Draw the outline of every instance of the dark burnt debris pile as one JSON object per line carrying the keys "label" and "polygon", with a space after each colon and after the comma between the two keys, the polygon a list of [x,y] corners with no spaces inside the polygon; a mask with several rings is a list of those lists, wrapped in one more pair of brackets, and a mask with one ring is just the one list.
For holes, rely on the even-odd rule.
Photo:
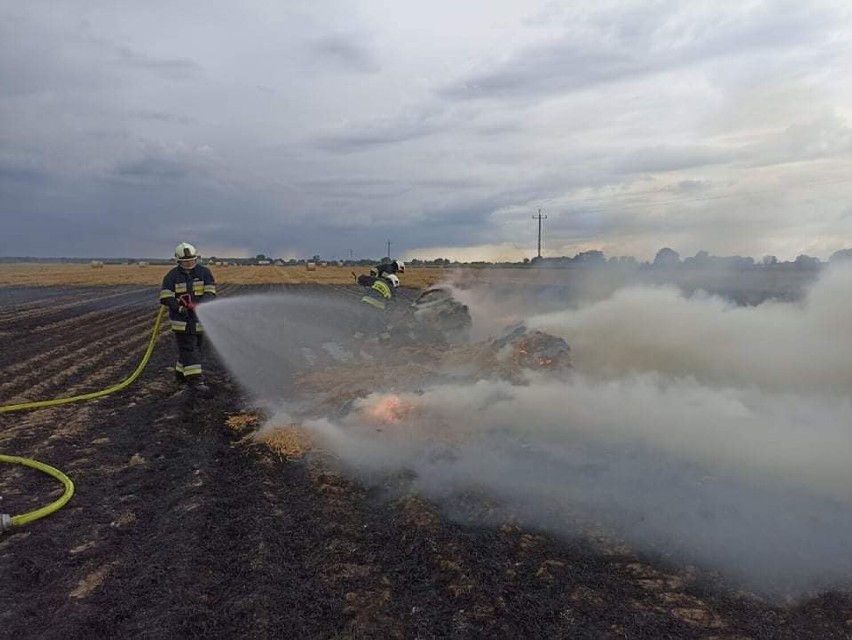
{"label": "dark burnt debris pile", "polygon": [[[0,451],[53,463],[73,477],[78,491],[70,504],[56,514],[0,538],[0,636],[9,638],[226,637],[274,638],[852,638],[852,596],[834,592],[782,605],[716,586],[696,568],[663,565],[625,549],[604,549],[587,539],[559,540],[511,521],[479,526],[457,524],[429,503],[405,492],[402,479],[388,479],[393,488],[367,488],[349,479],[321,459],[285,459],[246,436],[252,421],[227,420],[250,410],[224,371],[214,365],[214,400],[190,402],[168,375],[172,345],[164,339],[142,377],[124,392],[98,401],[32,412],[0,415]],[[153,320],[149,288],[92,290],[0,290],[0,389],[3,402],[100,389],[128,375],[134,368]],[[18,512],[50,500],[57,492],[49,479],[4,465],[0,467],[2,510]],[[104,312],[103,296],[112,296],[116,312]]]}

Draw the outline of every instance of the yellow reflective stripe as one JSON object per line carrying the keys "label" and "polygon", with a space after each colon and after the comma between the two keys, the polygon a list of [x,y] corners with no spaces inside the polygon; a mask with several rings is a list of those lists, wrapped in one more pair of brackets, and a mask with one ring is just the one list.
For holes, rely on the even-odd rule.
{"label": "yellow reflective stripe", "polygon": [[202,374],[202,365],[198,364],[194,365],[188,365],[184,366],[183,370],[184,376],[198,375]]}
{"label": "yellow reflective stripe", "polygon": [[[171,330],[178,332],[186,332],[188,328],[187,323],[171,322]],[[199,334],[204,332],[204,328],[200,325],[196,325],[195,333]]]}
{"label": "yellow reflective stripe", "polygon": [[195,283],[193,286],[193,293],[195,294],[199,294],[204,292],[204,287],[203,283]]}
{"label": "yellow reflective stripe", "polygon": [[216,294],[216,286],[211,284],[209,284],[204,286],[204,290],[203,288],[204,293],[211,293]]}
{"label": "yellow reflective stripe", "polygon": [[391,292],[389,286],[383,282],[378,280],[370,287],[375,290],[381,294],[385,298],[391,298]]}
{"label": "yellow reflective stripe", "polygon": [[176,293],[185,293],[187,290],[187,284],[185,283],[176,283],[174,288]]}
{"label": "yellow reflective stripe", "polygon": [[175,366],[175,371],[179,373],[183,373],[184,372],[184,368],[182,364],[179,362],[177,362]]}
{"label": "yellow reflective stripe", "polygon": [[160,300],[166,299],[175,297],[174,296],[174,292],[170,290],[164,289],[160,291]]}
{"label": "yellow reflective stripe", "polygon": [[385,304],[378,300],[376,300],[368,296],[363,296],[361,301],[374,307],[381,310],[385,310]]}

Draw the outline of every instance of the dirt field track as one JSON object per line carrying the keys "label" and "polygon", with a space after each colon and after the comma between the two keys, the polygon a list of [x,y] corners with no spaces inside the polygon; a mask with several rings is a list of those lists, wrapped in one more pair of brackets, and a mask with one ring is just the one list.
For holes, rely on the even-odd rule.
{"label": "dirt field track", "polygon": [[[603,638],[852,639],[852,596],[833,592],[783,606],[722,588],[714,578],[689,567],[670,567],[626,551],[597,551],[589,541],[556,539],[512,524],[476,528],[453,523],[421,499],[365,489],[318,460],[288,460],[251,440],[227,418],[252,411],[226,373],[213,361],[214,400],[193,402],[171,378],[175,352],[171,336],[162,334],[146,371],[127,390],[100,400],[35,411],[0,415],[0,453],[34,458],[55,465],[73,477],[78,493],[60,512],[0,536],[0,638]],[[161,268],[116,267],[120,286],[32,287],[16,266],[0,268],[0,288],[0,405],[96,391],[125,379],[136,367],[153,327]],[[58,496],[57,484],[39,472],[0,463],[0,512],[18,514],[44,504]],[[312,290],[308,284],[230,284],[226,270],[218,270],[221,297],[268,291]],[[150,279],[126,278],[129,269]]]}

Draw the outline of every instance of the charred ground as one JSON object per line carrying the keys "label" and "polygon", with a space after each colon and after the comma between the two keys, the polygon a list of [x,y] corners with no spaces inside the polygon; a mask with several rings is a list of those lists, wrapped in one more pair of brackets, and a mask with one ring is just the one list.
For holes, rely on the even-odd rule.
{"label": "charred ground", "polygon": [[[87,403],[0,416],[0,452],[44,460],[70,474],[78,488],[72,502],[58,513],[0,537],[0,635],[12,638],[143,637],[442,638],[548,637],[553,638],[852,638],[852,596],[833,592],[783,607],[716,586],[697,569],[668,566],[628,551],[603,551],[589,540],[558,540],[510,521],[489,528],[456,524],[429,504],[394,487],[394,491],[365,487],[344,477],[322,459],[288,461],[225,425],[229,415],[248,410],[239,389],[213,360],[213,382],[218,393],[213,401],[193,402],[172,380],[168,370],[174,357],[170,336],[164,335],[140,380],[122,393]],[[155,313],[150,287],[0,288],[0,402],[6,404],[100,390],[130,375],[148,339]],[[56,483],[34,471],[0,465],[0,510],[20,514],[57,496]],[[228,296],[283,289],[232,285],[221,292]]]}

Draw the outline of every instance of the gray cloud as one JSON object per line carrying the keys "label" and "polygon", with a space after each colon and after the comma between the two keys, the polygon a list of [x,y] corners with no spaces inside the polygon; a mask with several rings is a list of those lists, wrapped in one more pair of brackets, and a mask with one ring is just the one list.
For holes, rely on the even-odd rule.
{"label": "gray cloud", "polygon": [[0,158],[0,183],[23,183],[31,185],[48,179],[48,173],[35,163],[16,162]]}
{"label": "gray cloud", "polygon": [[162,111],[152,110],[140,110],[131,112],[132,116],[139,119],[174,124],[187,125],[194,124],[198,122],[197,118],[170,113]]}
{"label": "gray cloud", "polygon": [[441,96],[455,99],[508,98],[536,99],[542,96],[580,89],[634,75],[648,73],[654,66],[649,62],[643,62],[626,53],[597,52],[586,50],[571,42],[562,42],[555,44],[529,49],[492,70],[482,72],[440,91]]}
{"label": "gray cloud", "polygon": [[695,193],[700,192],[706,189],[710,186],[707,180],[682,180],[669,190],[676,193]]}
{"label": "gray cloud", "polygon": [[357,73],[377,73],[380,69],[380,65],[361,38],[353,34],[336,33],[316,40],[310,44],[310,52],[321,61],[326,62],[341,70]]}
{"label": "gray cloud", "polygon": [[850,54],[849,8],[832,0],[806,5],[787,2],[724,6],[675,2],[556,6],[523,22],[526,3],[488,5],[495,30],[440,3],[426,12],[407,5],[344,7],[329,1],[295,9],[263,1],[237,10],[228,2],[127,4],[118,12],[32,0],[0,9],[0,216],[4,230],[0,253],[94,256],[121,229],[134,228],[126,253],[168,255],[175,235],[187,235],[215,251],[380,256],[387,235],[399,251],[430,247],[506,244],[535,250],[530,214],[543,205],[549,215],[545,246],[566,253],[599,245],[611,253],[645,256],[668,243],[686,255],[695,249],[793,258],[804,250],[827,257],[848,238],[845,176],[852,171],[852,141],[846,106],[852,99],[845,67]]}
{"label": "gray cloud", "polygon": [[402,195],[411,190],[419,189],[463,191],[484,187],[482,180],[463,178],[394,180],[374,178],[365,178],[361,179],[340,177],[330,179],[310,180],[299,183],[300,190],[309,193],[323,194],[347,198],[367,200],[376,197],[393,197]]}
{"label": "gray cloud", "polygon": [[443,111],[432,109],[419,109],[391,117],[379,117],[361,124],[347,124],[339,126],[319,136],[316,142],[317,147],[326,151],[345,152],[357,151],[379,146],[415,140],[447,129],[449,124]]}
{"label": "gray cloud", "polygon": [[198,77],[204,72],[200,64],[188,57],[168,57],[149,54],[116,42],[106,37],[93,35],[85,26],[59,27],[57,21],[43,20],[36,7],[22,6],[3,11],[0,23],[0,72],[5,81],[0,86],[0,95],[24,96],[46,91],[57,92],[109,91],[110,87],[127,84],[130,80],[122,75],[134,71],[145,72],[166,80],[186,80]]}
{"label": "gray cloud", "polygon": [[152,72],[168,79],[177,80],[189,79],[200,75],[203,71],[202,67],[196,62],[187,58],[168,58],[149,55],[132,49],[126,46],[118,45],[102,40],[92,40],[102,45],[113,54],[115,60],[121,67]]}
{"label": "gray cloud", "polygon": [[18,14],[7,9],[0,14],[0,75],[4,79],[0,86],[0,97],[11,98],[27,96],[44,91],[73,87],[77,90],[96,90],[106,85],[105,81],[93,69],[76,65],[71,57],[71,51],[65,51],[67,43],[45,24]]}
{"label": "gray cloud", "polygon": [[780,10],[768,3],[726,14],[695,11],[688,5],[665,2],[631,7],[619,5],[612,9],[573,12],[565,20],[562,33],[551,41],[522,48],[454,83],[448,85],[440,91],[442,96],[459,100],[482,99],[509,99],[533,100],[589,88],[620,80],[631,79],[722,58],[753,55],[771,51],[785,51],[808,45],[814,38],[836,26],[835,20],[843,13],[839,10],[819,13],[804,5],[786,2]]}
{"label": "gray cloud", "polygon": [[716,164],[735,161],[742,155],[740,151],[714,148],[707,146],[677,147],[670,146],[647,147],[624,154],[614,168],[618,173],[663,172],[677,171]]}
{"label": "gray cloud", "polygon": [[139,160],[122,163],[115,167],[112,174],[118,177],[136,179],[154,182],[162,180],[170,181],[184,179],[195,171],[195,167],[177,161],[149,156]]}
{"label": "gray cloud", "polygon": [[398,185],[397,181],[379,178],[349,178],[342,176],[338,178],[329,178],[306,180],[299,183],[300,189],[311,192],[320,193],[331,193],[339,195],[353,195],[357,194],[368,195],[375,190],[383,190],[394,191]]}
{"label": "gray cloud", "polygon": [[784,132],[782,140],[790,156],[798,159],[848,154],[852,152],[852,129],[845,120],[836,115],[832,114],[817,118],[811,121],[791,124]]}

